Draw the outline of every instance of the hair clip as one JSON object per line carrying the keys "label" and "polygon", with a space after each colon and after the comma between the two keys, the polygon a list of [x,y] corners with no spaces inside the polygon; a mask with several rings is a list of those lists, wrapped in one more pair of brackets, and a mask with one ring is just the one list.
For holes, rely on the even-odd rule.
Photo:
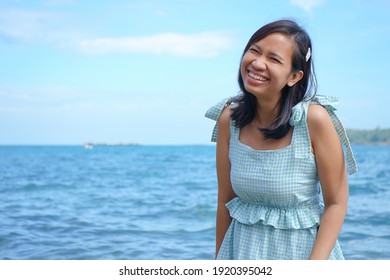
{"label": "hair clip", "polygon": [[309,47],[305,58],[306,60],[307,63],[309,59],[310,59],[311,55],[311,48]]}

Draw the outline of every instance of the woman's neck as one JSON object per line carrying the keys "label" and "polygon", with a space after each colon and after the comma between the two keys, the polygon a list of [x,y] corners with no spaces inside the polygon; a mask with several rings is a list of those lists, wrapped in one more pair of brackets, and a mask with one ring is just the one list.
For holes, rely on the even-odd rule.
{"label": "woman's neck", "polygon": [[277,117],[278,117],[280,108],[279,107],[279,100],[270,100],[272,99],[265,100],[261,100],[257,99],[257,107],[255,116],[253,120],[252,119],[253,124],[261,128],[263,128],[267,127],[273,123]]}

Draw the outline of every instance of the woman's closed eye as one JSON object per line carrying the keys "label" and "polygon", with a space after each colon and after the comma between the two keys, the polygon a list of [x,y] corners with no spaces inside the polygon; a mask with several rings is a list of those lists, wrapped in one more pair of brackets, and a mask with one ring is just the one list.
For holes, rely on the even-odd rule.
{"label": "woman's closed eye", "polygon": [[250,51],[254,53],[259,54],[260,53],[258,49],[254,48],[249,48]]}

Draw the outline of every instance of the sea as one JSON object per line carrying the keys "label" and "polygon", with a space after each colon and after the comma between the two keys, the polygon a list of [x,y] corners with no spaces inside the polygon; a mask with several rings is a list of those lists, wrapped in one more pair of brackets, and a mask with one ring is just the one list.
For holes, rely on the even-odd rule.
{"label": "sea", "polygon": [[[81,146],[0,146],[0,259],[25,260],[205,260],[214,258],[215,242],[215,221],[217,194],[217,185],[215,167],[215,145],[195,146],[97,146],[87,149]],[[360,172],[349,177],[350,198],[347,216],[340,235],[339,240],[346,259],[355,260],[367,260],[390,259],[390,146],[354,146],[353,148]]]}

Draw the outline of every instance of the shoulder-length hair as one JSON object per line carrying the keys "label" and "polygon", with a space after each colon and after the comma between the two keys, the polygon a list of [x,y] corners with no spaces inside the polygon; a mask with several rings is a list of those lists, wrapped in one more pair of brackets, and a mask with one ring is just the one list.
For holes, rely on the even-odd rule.
{"label": "shoulder-length hair", "polygon": [[[292,60],[292,71],[297,71],[301,70],[304,74],[301,80],[291,87],[287,85],[282,89],[282,96],[279,102],[279,111],[278,116],[270,126],[260,129],[265,138],[279,139],[286,135],[291,127],[289,123],[292,113],[292,108],[298,103],[306,99],[310,99],[316,94],[317,86],[313,63],[311,55],[313,52],[311,41],[309,36],[305,30],[292,20],[280,20],[270,23],[262,27],[254,33],[248,42],[243,52],[240,63],[241,66],[243,57],[251,45],[272,33],[278,32],[286,35],[294,39],[295,45]],[[243,94],[236,100],[237,104],[232,110],[231,118],[235,121],[236,127],[241,128],[250,123],[256,115],[256,97],[245,89],[240,69],[239,71],[238,82],[241,90]]]}

